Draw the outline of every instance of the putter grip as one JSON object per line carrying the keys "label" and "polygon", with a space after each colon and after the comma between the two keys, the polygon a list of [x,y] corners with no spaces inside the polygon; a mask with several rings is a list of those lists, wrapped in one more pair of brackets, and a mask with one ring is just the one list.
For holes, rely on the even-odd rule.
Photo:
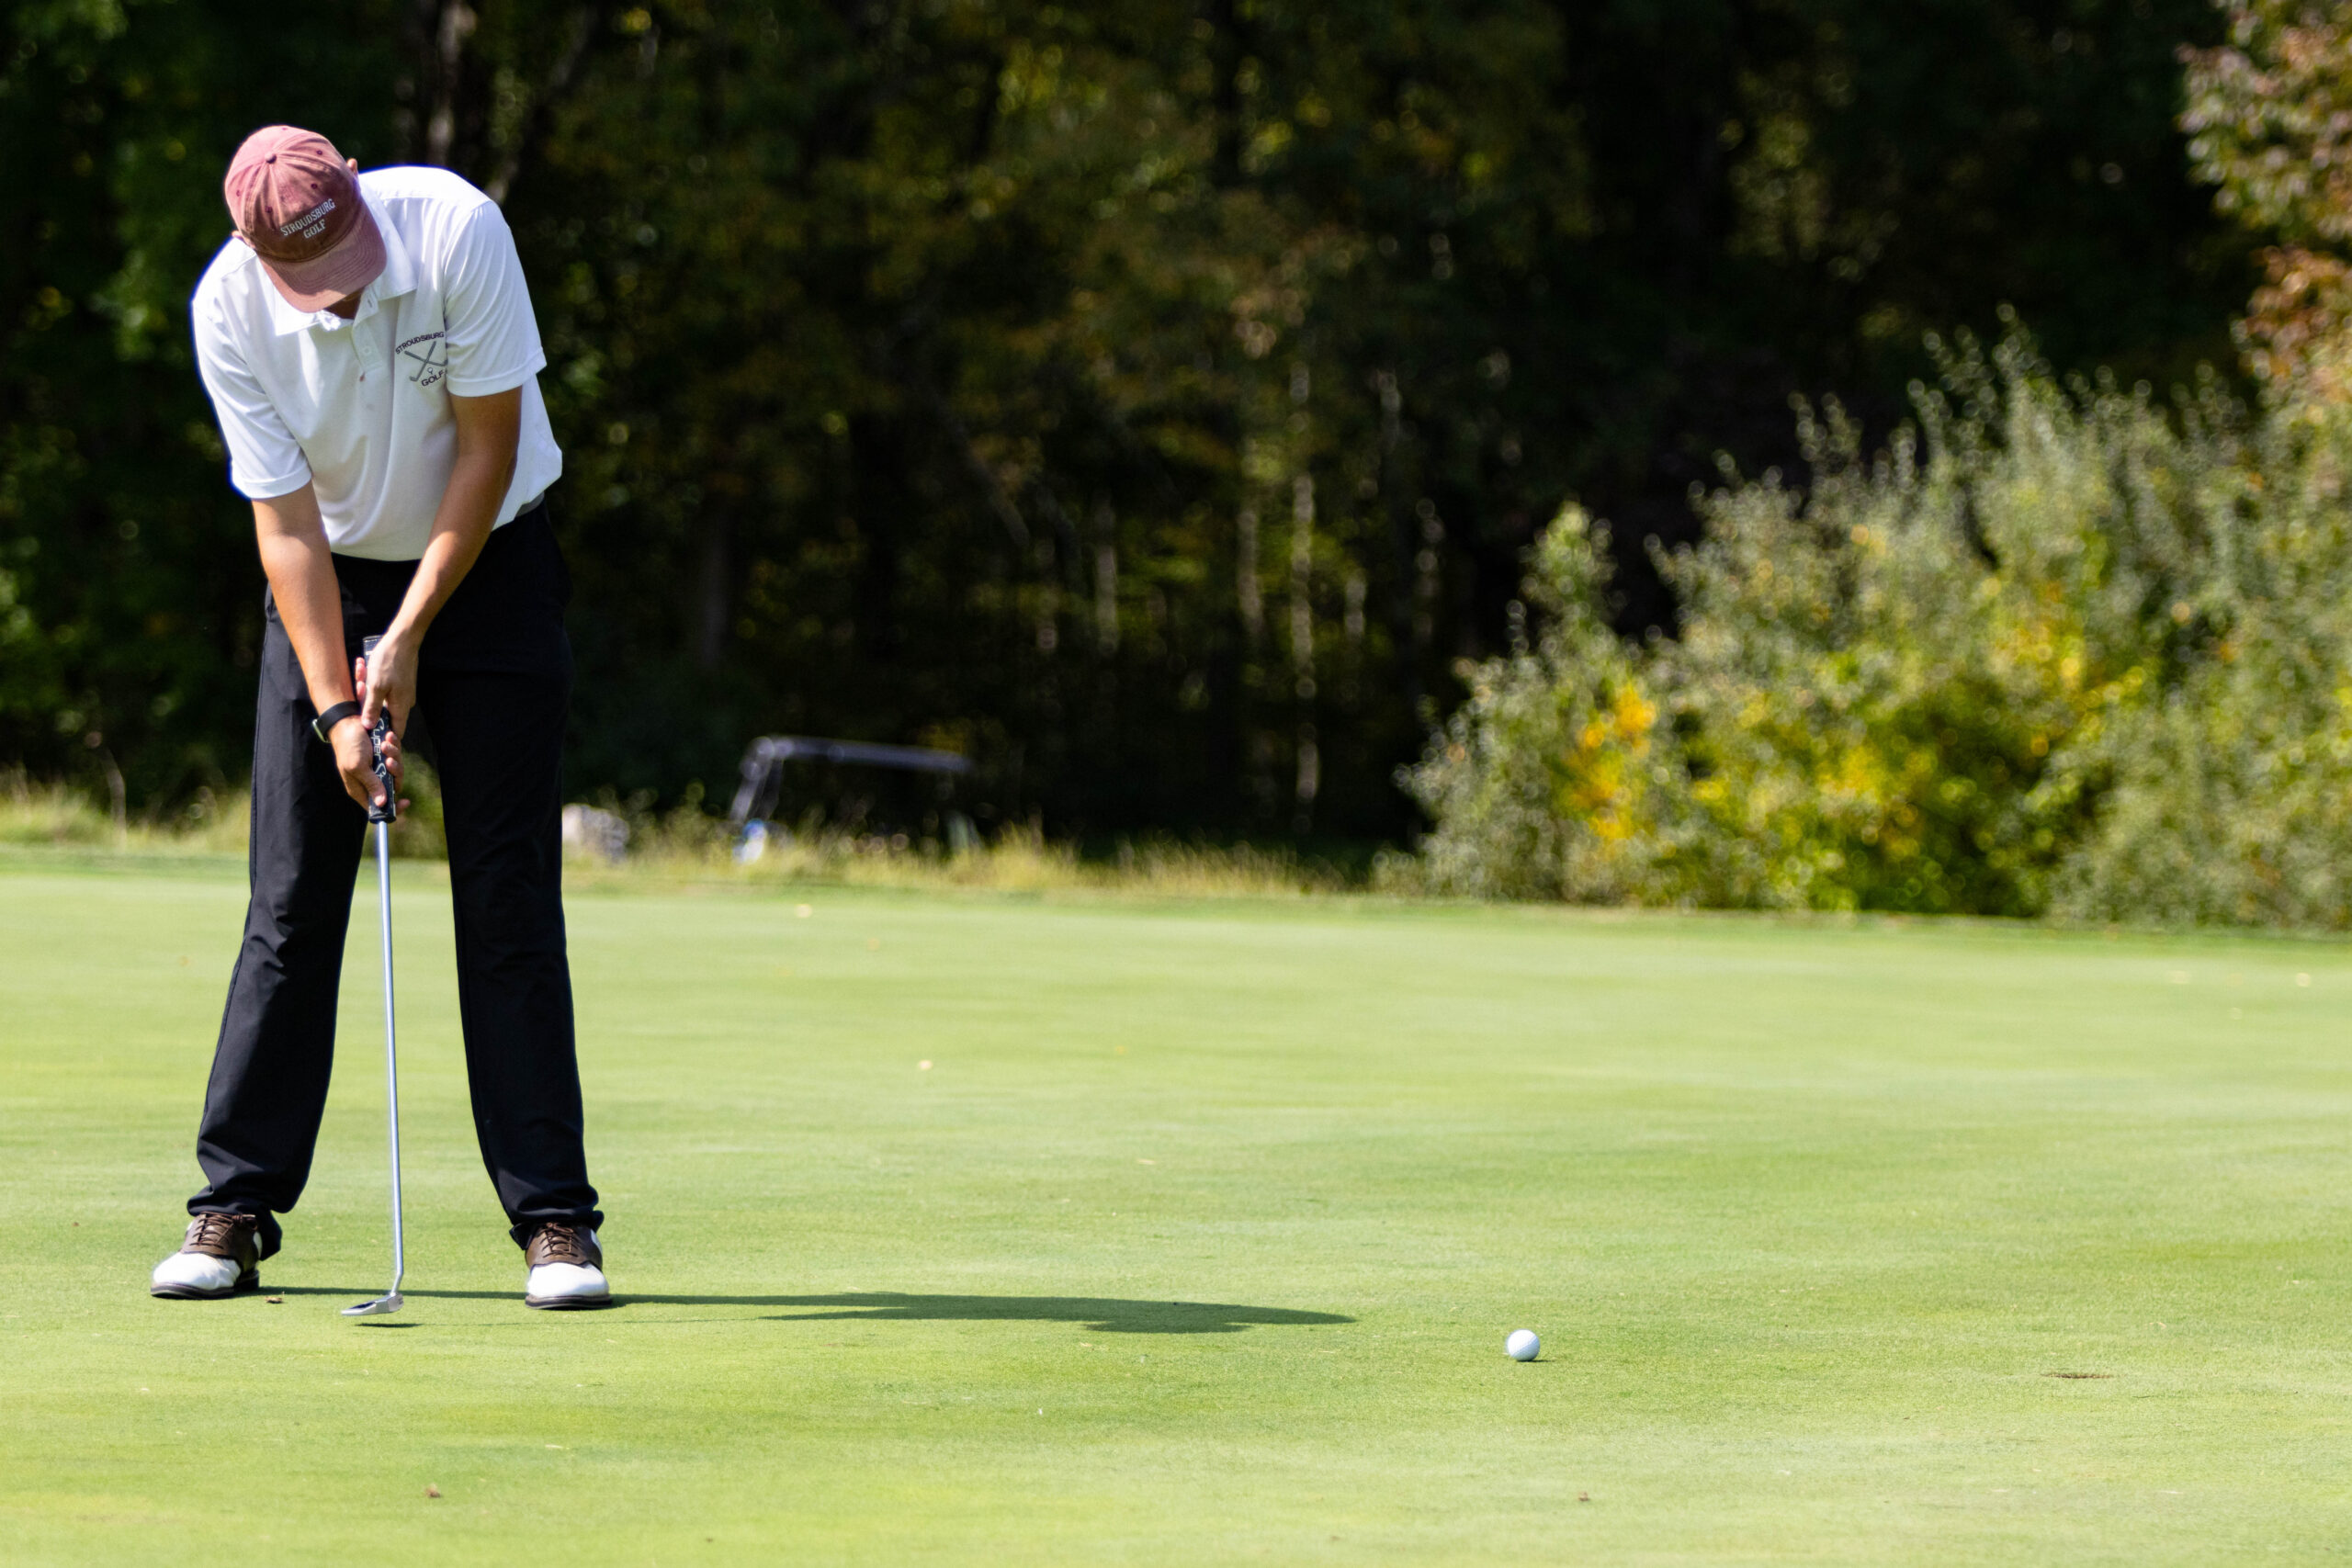
{"label": "putter grip", "polygon": [[[390,823],[397,820],[397,799],[395,784],[383,755],[383,742],[390,733],[388,707],[379,706],[377,723],[368,734],[374,759],[374,771],[383,789],[383,803],[368,808],[368,820],[372,823]],[[374,682],[372,656],[380,637],[372,636],[363,638],[362,652],[368,664],[368,679],[371,688]]]}

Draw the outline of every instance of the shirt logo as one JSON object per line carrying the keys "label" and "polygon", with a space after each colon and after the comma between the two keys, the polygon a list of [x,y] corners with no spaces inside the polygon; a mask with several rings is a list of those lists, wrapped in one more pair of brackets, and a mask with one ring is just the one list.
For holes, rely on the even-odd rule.
{"label": "shirt logo", "polygon": [[414,336],[397,344],[394,352],[398,356],[412,363],[411,382],[422,388],[436,386],[446,377],[448,365],[445,332],[434,332]]}

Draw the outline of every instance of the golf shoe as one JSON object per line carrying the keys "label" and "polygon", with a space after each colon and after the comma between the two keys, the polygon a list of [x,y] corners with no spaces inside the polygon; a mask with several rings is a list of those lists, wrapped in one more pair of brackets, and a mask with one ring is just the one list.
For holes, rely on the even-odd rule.
{"label": "golf shoe", "polygon": [[181,1249],[158,1263],[151,1278],[151,1295],[176,1299],[215,1299],[258,1288],[257,1266],[262,1251],[258,1218],[249,1215],[207,1213],[196,1215],[189,1223]]}
{"label": "golf shoe", "polygon": [[602,1254],[595,1231],[584,1227],[551,1222],[540,1225],[525,1247],[528,1268],[525,1301],[530,1307],[553,1310],[600,1307],[610,1303],[609,1285],[601,1269]]}

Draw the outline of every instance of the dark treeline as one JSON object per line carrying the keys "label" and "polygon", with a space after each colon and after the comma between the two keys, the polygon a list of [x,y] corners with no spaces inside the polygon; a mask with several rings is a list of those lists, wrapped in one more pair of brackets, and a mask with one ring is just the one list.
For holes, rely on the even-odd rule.
{"label": "dark treeline", "polygon": [[1533,534],[1570,497],[1616,524],[1623,628],[1672,624],[1642,542],[1691,536],[1689,492],[1725,451],[1748,468],[1795,461],[1790,394],[1835,390],[1870,423],[1899,413],[1928,330],[1987,327],[2012,303],[2055,361],[2166,381],[2232,355],[2226,325],[2248,290],[2246,249],[2186,172],[2177,50],[2219,36],[2205,0],[1114,0],[1072,7],[972,0],[618,4],[434,0],[306,8],[190,0],[40,0],[10,9],[0,94],[0,760],[160,808],[243,773],[261,577],[186,347],[186,297],[226,228],[218,179],[238,140],[274,119],[318,128],[363,163],[445,162],[502,198],[523,247],[550,358],[544,380],[568,459],[558,510],[578,575],[573,793],[724,789],[745,738],[776,729],[948,745],[979,760],[988,814],[1053,827],[1396,836],[1413,822],[1392,775],[1460,694],[1453,664],[1502,642]]}

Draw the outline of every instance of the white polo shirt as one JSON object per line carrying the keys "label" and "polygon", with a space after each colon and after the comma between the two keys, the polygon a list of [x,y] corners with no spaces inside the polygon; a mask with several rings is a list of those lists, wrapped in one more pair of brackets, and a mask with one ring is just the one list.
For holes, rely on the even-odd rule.
{"label": "white polo shirt", "polygon": [[333,551],[369,559],[411,560],[421,558],[454,465],[457,442],[449,396],[484,396],[521,387],[521,423],[514,477],[495,520],[505,525],[559,478],[562,465],[536,376],[546,363],[514,243],[498,206],[461,177],[436,167],[391,167],[362,173],[357,183],[386,243],[386,268],[362,293],[354,321],[295,310],[270,283],[252,249],[232,235],[208,268],[191,301],[197,357],[229,451],[232,485],[248,499],[272,499],[313,484]]}

